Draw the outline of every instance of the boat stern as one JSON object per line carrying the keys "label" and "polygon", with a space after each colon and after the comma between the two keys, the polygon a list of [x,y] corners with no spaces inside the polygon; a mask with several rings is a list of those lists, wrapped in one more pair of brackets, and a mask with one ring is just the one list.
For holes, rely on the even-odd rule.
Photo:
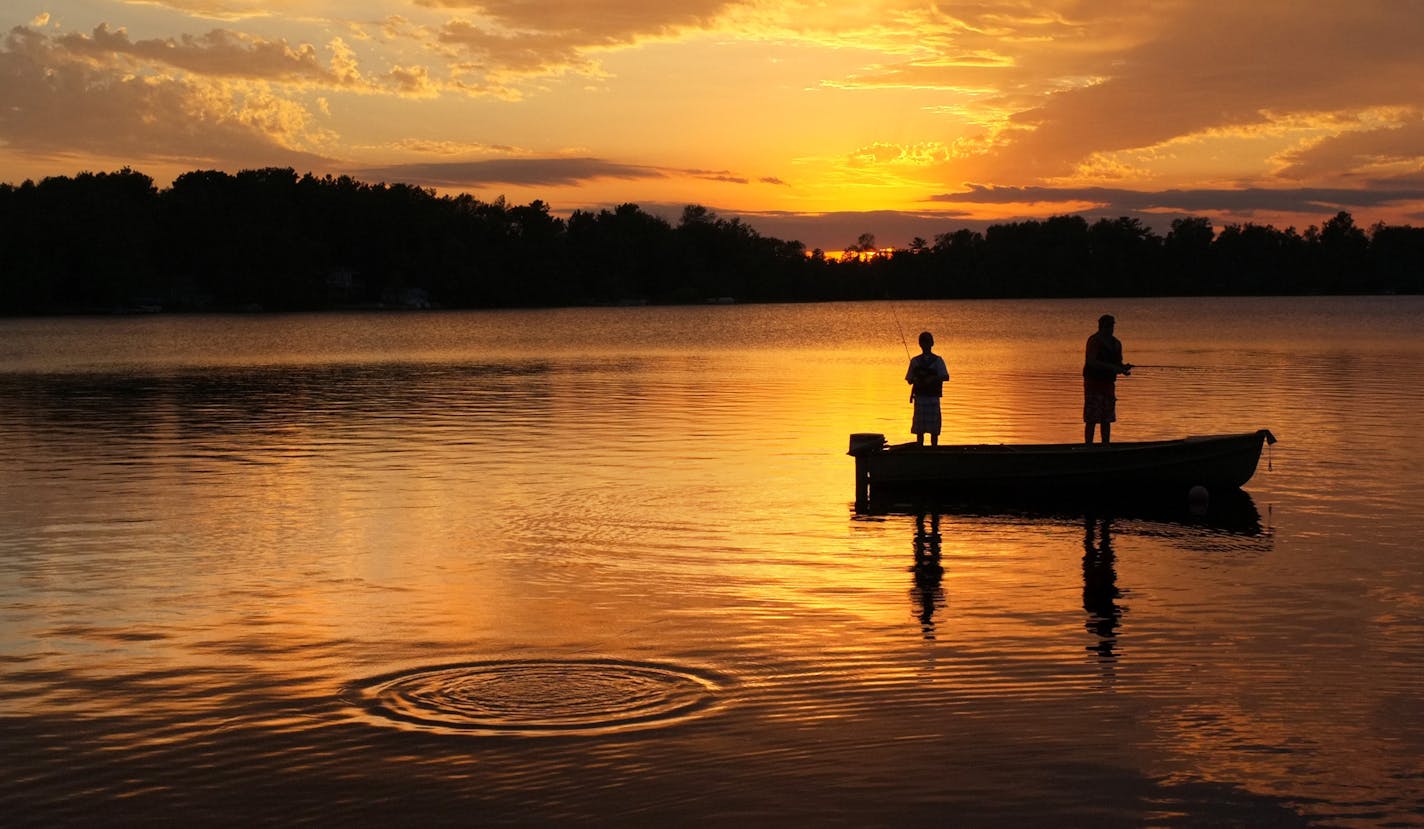
{"label": "boat stern", "polygon": [[855,510],[862,513],[868,509],[870,488],[870,456],[882,452],[887,444],[885,435],[877,433],[854,433],[850,436],[848,454],[855,458]]}
{"label": "boat stern", "polygon": [[874,433],[854,433],[850,435],[848,455],[859,457],[865,454],[881,451],[887,444],[884,434]]}

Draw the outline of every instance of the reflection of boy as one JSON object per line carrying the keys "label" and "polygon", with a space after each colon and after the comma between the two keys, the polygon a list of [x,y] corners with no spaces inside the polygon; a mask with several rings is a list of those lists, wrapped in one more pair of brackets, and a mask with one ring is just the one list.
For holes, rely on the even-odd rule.
{"label": "reflection of boy", "polygon": [[943,383],[950,379],[944,359],[932,352],[934,341],[930,331],[919,334],[919,343],[923,353],[911,358],[905,380],[912,385],[911,398],[914,405],[911,431],[916,435],[918,444],[923,445],[925,433],[931,435],[931,445],[937,445],[941,428],[941,402]]}

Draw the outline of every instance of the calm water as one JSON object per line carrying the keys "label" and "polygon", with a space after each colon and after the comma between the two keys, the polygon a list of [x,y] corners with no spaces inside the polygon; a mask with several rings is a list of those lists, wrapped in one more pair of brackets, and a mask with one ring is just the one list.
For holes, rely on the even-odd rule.
{"label": "calm water", "polygon": [[[920,303],[376,315],[0,320],[0,644],[0,811],[9,825],[79,822],[553,822],[774,825],[1073,824],[1424,825],[1424,556],[1424,298]],[[1262,462],[1244,510],[1201,520],[1174,503],[1150,514],[1080,515],[955,511],[855,517],[847,435],[868,430],[909,439],[902,336],[932,328],[953,374],[945,402],[946,443],[1080,440],[1080,348],[1101,312],[1115,312],[1129,361],[1146,366],[1120,382],[1119,441],[1270,428],[1282,440]]]}

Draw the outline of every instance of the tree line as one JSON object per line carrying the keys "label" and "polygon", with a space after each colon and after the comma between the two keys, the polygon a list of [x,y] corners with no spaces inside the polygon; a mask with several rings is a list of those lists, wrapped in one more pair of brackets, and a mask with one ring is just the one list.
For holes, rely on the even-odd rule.
{"label": "tree line", "polygon": [[402,184],[367,183],[348,177],[300,175],[290,168],[188,172],[162,190],[146,175],[127,169],[0,185],[0,313],[15,314],[137,310],[303,310],[362,307],[500,307],[646,303],[746,302],[910,298],[1115,296],[1424,292],[1424,228],[1377,225],[1365,231],[1344,211],[1303,233],[1247,223],[1215,230],[1207,218],[1177,219],[1162,237],[1133,217],[1090,222],[1077,215],[951,231],[892,252],[880,249],[867,233],[838,256],[762,235],[740,219],[724,219],[700,205],[687,205],[676,225],[630,204],[558,218],[542,200],[518,206]]}

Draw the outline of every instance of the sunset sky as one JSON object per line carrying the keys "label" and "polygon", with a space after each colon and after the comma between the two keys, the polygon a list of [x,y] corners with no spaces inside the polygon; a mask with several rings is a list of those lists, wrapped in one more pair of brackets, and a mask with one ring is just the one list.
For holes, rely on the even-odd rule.
{"label": "sunset sky", "polygon": [[132,167],[164,186],[184,170],[276,167],[419,185],[521,204],[541,198],[558,214],[631,202],[676,221],[684,204],[697,203],[777,237],[838,250],[868,231],[885,247],[998,220],[1056,215],[1141,216],[1163,232],[1176,215],[1307,227],[1346,209],[1361,223],[1424,224],[1424,1],[1206,3],[1135,0],[984,2],[717,0],[8,0],[0,12],[0,182]]}

